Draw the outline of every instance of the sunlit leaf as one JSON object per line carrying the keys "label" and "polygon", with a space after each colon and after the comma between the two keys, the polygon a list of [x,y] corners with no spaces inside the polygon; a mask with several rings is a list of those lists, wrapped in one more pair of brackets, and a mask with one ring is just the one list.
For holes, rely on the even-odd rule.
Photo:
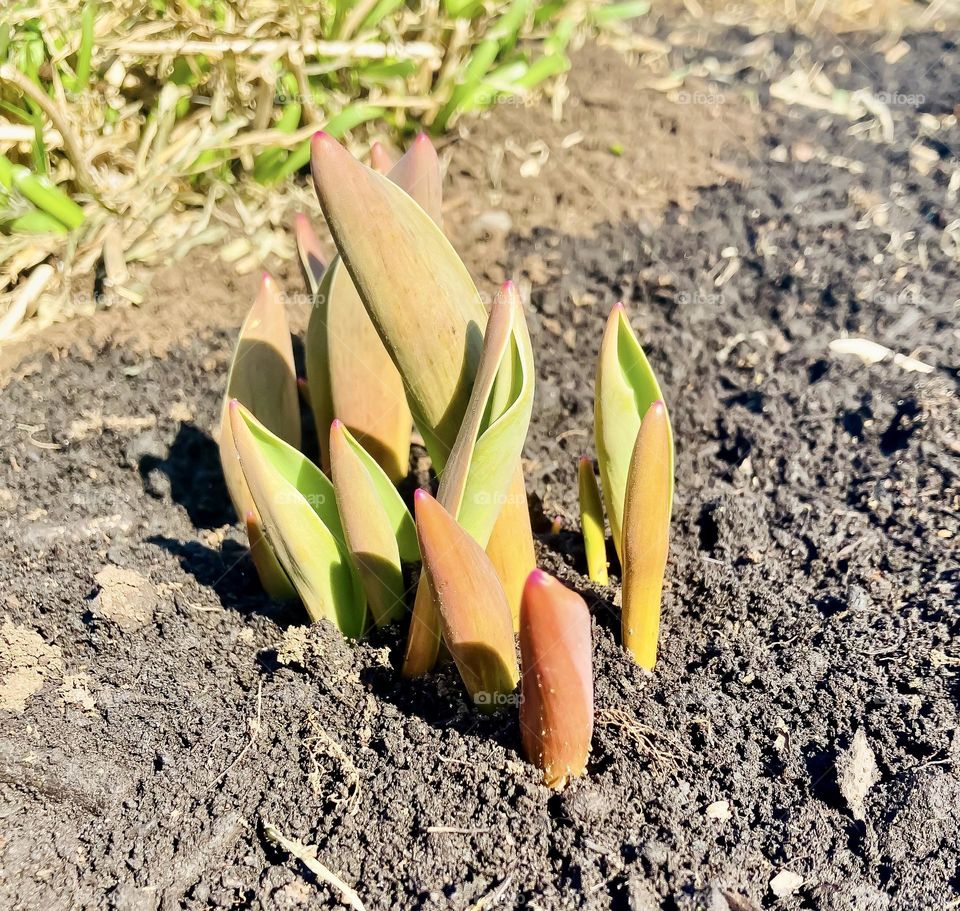
{"label": "sunlit leaf", "polygon": [[328,135],[320,133],[313,140],[312,170],[318,197],[339,252],[388,352],[402,376],[413,416],[438,471],[443,466],[462,419],[479,357],[487,314],[469,273],[433,219],[392,181],[361,164]]}
{"label": "sunlit leaf", "polygon": [[487,544],[486,551],[498,574],[509,602],[515,629],[519,629],[519,611],[525,581],[530,572],[536,567],[536,561],[529,509],[522,469],[519,461],[515,467],[510,485]]}
{"label": "sunlit leaf", "polygon": [[533,404],[534,382],[533,355],[520,298],[513,283],[508,281],[500,290],[494,302],[484,338],[484,347],[465,415],[440,481],[438,499],[482,546],[486,546],[496,518],[503,504],[526,437]]}
{"label": "sunlit leaf", "polygon": [[442,226],[442,180],[439,161],[435,149],[426,133],[419,133],[407,151],[389,171],[388,176],[395,184],[405,190],[411,198],[416,201],[438,226]]}
{"label": "sunlit leaf", "polygon": [[[441,477],[437,499],[480,546],[487,547],[499,514],[510,496],[521,496],[526,507],[521,478],[519,494],[516,485],[516,468],[529,423],[533,397],[533,372],[532,351],[519,296],[513,284],[506,282],[495,299],[484,338],[482,354],[464,419]],[[417,676],[433,667],[439,646],[436,596],[430,599],[423,590],[429,583],[421,581],[415,604],[404,667],[406,676]],[[508,541],[504,535],[504,544],[525,558],[522,538]],[[529,572],[531,565],[516,566],[512,557],[505,568],[512,573]],[[511,620],[518,626],[519,598],[515,607],[511,604]],[[498,541],[494,550],[502,558]]]}
{"label": "sunlit leaf", "polygon": [[[416,425],[422,434],[436,471],[441,475],[464,419],[479,360],[488,315],[465,266],[430,216],[386,179],[360,164],[328,136],[319,133],[314,139],[313,173],[318,195],[334,240],[379,334],[401,374]],[[489,545],[493,554],[502,559],[512,547],[522,562],[508,558],[498,560],[514,603],[519,604],[519,581],[532,566],[533,549],[529,515],[518,463],[514,465],[510,499],[499,511]],[[414,623],[410,636],[430,635],[436,624]]]}
{"label": "sunlit leaf", "polygon": [[519,677],[514,636],[509,606],[494,569],[484,551],[438,502],[425,491],[419,489],[415,496],[416,522],[425,571],[429,576],[438,604],[444,639],[469,693],[478,707],[486,711],[494,711],[515,688]]}
{"label": "sunlit leaf", "polygon": [[360,579],[350,559],[332,485],[322,472],[297,450],[273,434],[235,399],[228,411],[241,467],[267,539],[313,620],[329,619],[348,637],[363,635],[366,623],[366,603]]}
{"label": "sunlit leaf", "polygon": [[[614,544],[622,561],[622,535],[624,503],[629,465],[640,424],[640,419],[654,401],[662,400],[662,394],[655,375],[630,325],[623,304],[617,304],[611,312],[602,340],[596,378],[595,397],[595,437],[603,496]],[[672,465],[673,443],[670,433],[670,456]]]}
{"label": "sunlit leaf", "polygon": [[582,457],[579,462],[578,471],[578,481],[581,524],[589,579],[602,585],[608,585],[608,580],[604,527],[603,508],[592,461],[586,457]]}
{"label": "sunlit leaf", "polygon": [[662,401],[655,401],[645,413],[632,455],[628,473],[623,533],[623,572],[622,631],[624,645],[642,667],[652,670],[655,664],[659,631],[662,587],[668,552],[673,472],[670,444],[670,427],[666,409]]}
{"label": "sunlit leaf", "polygon": [[[401,377],[373,324],[341,259],[335,257],[314,293],[314,305],[306,334],[307,372],[316,425],[325,428],[334,417],[342,420],[393,481],[397,482],[407,474],[412,419]],[[441,193],[439,163],[432,145],[426,137],[418,138],[391,171],[390,178],[439,218]],[[324,440],[321,446],[321,464],[329,472],[329,455]],[[385,154],[377,152],[383,164]]]}
{"label": "sunlit leaf", "polygon": [[267,428],[295,447],[300,446],[300,415],[291,337],[282,298],[278,287],[270,276],[264,272],[258,295],[241,328],[228,375],[221,421],[220,451],[228,488],[239,518],[243,521],[250,507],[249,497],[245,495],[243,479],[237,468],[230,427],[227,403],[236,398],[265,424]]}
{"label": "sunlit leaf", "polygon": [[259,526],[260,520],[238,460],[227,404],[235,398],[261,419],[267,428],[296,448],[300,445],[300,415],[291,338],[284,306],[278,287],[269,275],[264,274],[258,295],[241,328],[228,375],[226,395],[221,417],[219,450],[227,488],[238,517],[247,528],[254,564],[266,592],[272,597],[280,599],[290,597],[291,587]]}
{"label": "sunlit leaf", "polygon": [[402,562],[419,561],[419,551],[413,519],[390,480],[377,463],[358,443],[340,421],[335,420],[331,426],[329,447],[336,500],[344,531],[345,540],[361,578],[375,622],[380,626],[399,618],[405,611],[403,572]]}
{"label": "sunlit leaf", "polygon": [[[308,326],[306,345],[306,371],[316,426],[327,427],[333,418],[341,419],[393,481],[397,482],[407,474],[412,420],[400,377],[369,318],[342,261],[337,256],[327,268],[318,290]],[[321,461],[325,471],[329,471],[328,441],[321,441]]]}

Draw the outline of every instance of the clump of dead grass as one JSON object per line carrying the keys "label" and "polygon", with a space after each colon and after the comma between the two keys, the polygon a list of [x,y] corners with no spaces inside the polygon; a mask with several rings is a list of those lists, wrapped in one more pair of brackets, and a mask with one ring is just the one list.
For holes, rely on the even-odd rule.
{"label": "clump of dead grass", "polygon": [[[646,2],[611,5],[597,0],[409,0],[329,0],[316,4],[252,0],[239,5],[225,0],[30,0],[7,9],[0,34],[0,339],[18,333],[31,315],[43,322],[119,301],[139,302],[144,290],[131,278],[130,265],[178,258],[197,245],[218,244],[241,271],[259,265],[269,254],[292,255],[284,226],[291,208],[304,205],[303,190],[288,179],[307,163],[309,136],[319,128],[348,140],[359,152],[373,137],[395,141],[419,126],[442,132],[462,116],[535,91],[567,71],[569,47],[591,29],[616,29],[646,8]],[[76,278],[99,270],[98,299],[80,291]]]}

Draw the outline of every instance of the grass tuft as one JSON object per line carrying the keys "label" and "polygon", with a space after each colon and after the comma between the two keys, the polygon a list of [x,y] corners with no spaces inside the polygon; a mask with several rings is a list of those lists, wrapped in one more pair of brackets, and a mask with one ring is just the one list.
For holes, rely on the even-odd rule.
{"label": "grass tuft", "polygon": [[71,279],[104,264],[106,292],[135,302],[142,292],[132,286],[127,265],[178,257],[195,245],[241,241],[231,252],[241,268],[253,268],[269,253],[292,254],[276,230],[290,207],[276,202],[277,188],[309,162],[309,136],[320,128],[360,150],[377,136],[397,144],[418,128],[443,133],[465,115],[535,91],[568,69],[567,47],[591,30],[627,28],[619,17],[607,24],[600,0],[407,0],[336,0],[304,5],[285,0],[146,0],[13,0],[0,27],[0,315],[22,277],[48,258],[64,264],[43,294],[63,298],[46,311],[68,316]]}

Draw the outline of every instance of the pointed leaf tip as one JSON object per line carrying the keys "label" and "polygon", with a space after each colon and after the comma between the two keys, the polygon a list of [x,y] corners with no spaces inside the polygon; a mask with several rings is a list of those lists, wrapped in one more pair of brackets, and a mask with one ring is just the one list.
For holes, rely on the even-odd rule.
{"label": "pointed leaf tip", "polygon": [[370,161],[372,168],[380,173],[385,174],[391,170],[395,163],[393,157],[386,147],[380,141],[376,141],[371,145],[370,152]]}
{"label": "pointed leaf tip", "polygon": [[499,708],[505,695],[513,691],[519,678],[510,608],[492,563],[478,543],[459,525],[445,508],[425,491],[419,490],[415,496],[416,524],[425,571],[440,617],[444,640],[475,703],[481,710],[490,711]]}
{"label": "pointed leaf tip", "polygon": [[543,570],[536,567],[527,577],[526,585],[548,585],[553,581],[552,577]]}

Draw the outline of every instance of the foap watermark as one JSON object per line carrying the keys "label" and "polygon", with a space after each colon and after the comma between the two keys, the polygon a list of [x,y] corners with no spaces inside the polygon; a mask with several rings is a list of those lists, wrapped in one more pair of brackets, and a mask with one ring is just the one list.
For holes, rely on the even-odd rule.
{"label": "foap watermark", "polygon": [[500,493],[492,494],[488,491],[480,491],[473,495],[472,499],[475,504],[481,506],[489,506],[494,505],[499,506],[510,505],[514,505],[522,503],[526,506],[526,500],[525,495],[517,494]]}
{"label": "foap watermark", "polygon": [[724,301],[722,293],[718,292],[706,292],[698,290],[691,291],[682,291],[678,292],[675,298],[676,302],[681,305],[693,305],[715,307],[722,306]]}
{"label": "foap watermark", "polygon": [[896,91],[884,91],[875,93],[874,97],[877,101],[890,107],[901,107],[918,108],[926,103],[926,96],[921,93],[913,93]]}
{"label": "foap watermark", "polygon": [[908,285],[900,289],[880,291],[873,296],[874,303],[890,311],[898,311],[909,306],[924,306],[929,303],[928,299],[923,295],[919,287],[915,285]]}
{"label": "foap watermark", "polygon": [[291,503],[306,500],[309,505],[315,509],[324,505],[327,501],[326,495],[318,492],[303,493],[294,489],[280,491],[275,499],[275,503],[279,505]]}
{"label": "foap watermark", "polygon": [[492,91],[482,90],[474,96],[475,103],[482,107],[503,106],[530,107],[535,105],[536,101],[535,96],[528,94],[520,94],[507,91]]}
{"label": "foap watermark", "polygon": [[684,90],[676,93],[676,103],[687,105],[712,106],[726,104],[726,98],[724,94],[718,92],[688,91]]}
{"label": "foap watermark", "polygon": [[511,707],[519,706],[520,696],[516,693],[491,692],[485,691],[479,691],[473,694],[473,700],[476,706],[492,706],[496,708]]}

